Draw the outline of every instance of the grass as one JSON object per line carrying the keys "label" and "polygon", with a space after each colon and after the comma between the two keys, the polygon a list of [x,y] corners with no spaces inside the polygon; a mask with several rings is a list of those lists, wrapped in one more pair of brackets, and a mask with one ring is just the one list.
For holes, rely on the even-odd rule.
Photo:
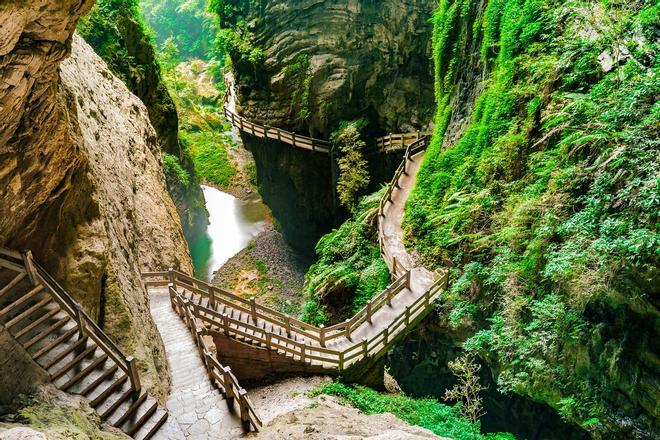
{"label": "grass", "polygon": [[364,386],[349,386],[335,381],[321,385],[310,392],[311,397],[325,394],[339,397],[343,403],[351,405],[366,414],[375,414],[390,413],[412,425],[417,425],[430,430],[440,436],[446,436],[456,440],[494,439],[499,440],[511,440],[515,438],[512,434],[504,433],[488,434],[484,435],[480,433],[479,423],[473,424],[463,417],[459,405],[451,406],[443,404],[432,398],[414,398],[401,394],[381,393]]}
{"label": "grass", "polygon": [[306,300],[302,308],[302,320],[316,325],[326,324],[332,319],[336,321],[348,318],[349,316],[332,316],[326,302],[328,298],[340,291],[349,291],[350,306],[345,312],[351,315],[361,309],[367,301],[389,285],[390,275],[387,266],[381,256],[376,241],[377,232],[375,228],[377,211],[383,190],[362,199],[351,218],[337,229],[322,237],[315,248],[319,259],[311,266],[306,276],[303,291]]}
{"label": "grass", "polygon": [[229,186],[237,172],[236,168],[227,152],[228,144],[222,133],[214,130],[207,130],[196,132],[181,132],[181,140],[191,156],[195,165],[195,170],[199,179],[203,182],[223,189]]}

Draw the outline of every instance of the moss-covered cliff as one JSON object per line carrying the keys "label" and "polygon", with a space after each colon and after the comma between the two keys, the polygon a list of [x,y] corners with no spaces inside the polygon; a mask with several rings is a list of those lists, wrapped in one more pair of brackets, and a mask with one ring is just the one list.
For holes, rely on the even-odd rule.
{"label": "moss-covered cliff", "polygon": [[658,117],[658,29],[660,7],[653,1],[616,2],[533,0],[443,0],[434,16],[434,52],[437,102],[436,131],[406,211],[407,236],[427,267],[452,266],[453,286],[436,325],[444,328],[445,338],[478,355],[490,365],[500,391],[519,394],[553,406],[565,418],[604,438],[658,438],[660,425],[658,341],[660,318],[658,311],[660,239],[657,229],[659,204]]}
{"label": "moss-covered cliff", "polygon": [[[175,105],[161,76],[160,66],[156,60],[154,48],[148,32],[139,15],[138,2],[134,0],[99,0],[89,14],[82,19],[78,29],[85,39],[106,62],[114,74],[120,78],[134,94],[142,100],[147,108],[151,122],[157,133],[163,152],[177,159],[179,163],[166,168],[168,188],[176,206],[186,234],[190,238],[204,231],[207,225],[207,215],[204,205],[204,199],[195,174],[193,163],[188,153],[180,144],[178,133],[178,117]],[[184,181],[178,177],[174,167],[185,170],[190,179]]]}

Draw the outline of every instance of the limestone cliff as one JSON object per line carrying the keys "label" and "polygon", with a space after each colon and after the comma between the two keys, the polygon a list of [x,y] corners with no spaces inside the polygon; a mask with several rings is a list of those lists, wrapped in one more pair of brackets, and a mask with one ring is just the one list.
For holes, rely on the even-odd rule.
{"label": "limestone cliff", "polygon": [[141,99],[145,105],[163,151],[176,157],[192,178],[190,184],[185,185],[173,176],[166,175],[168,187],[182,222],[184,233],[189,237],[193,237],[205,231],[208,221],[202,192],[195,175],[194,165],[186,150],[181,145],[178,135],[178,117],[176,107],[161,77],[161,70],[156,58],[155,50],[135,7],[130,7],[120,2],[100,0],[88,15],[83,18],[79,27],[79,32],[107,64],[111,71],[124,82],[131,92]]}
{"label": "limestone cliff", "polygon": [[[143,103],[126,88],[82,39],[75,37],[72,52],[72,36],[77,20],[91,5],[90,1],[51,2],[45,0],[26,4],[21,2],[0,5],[0,27],[3,31],[0,47],[0,196],[0,244],[17,249],[31,249],[35,255],[69,290],[125,350],[139,358],[146,385],[154,385],[161,394],[168,385],[162,344],[150,317],[146,294],[140,280],[140,270],[171,266],[191,271],[191,264],[178,216],[166,189],[160,158],[160,145]],[[62,62],[71,52],[71,58]]]}
{"label": "limestone cliff", "polygon": [[[433,68],[431,57],[431,18],[435,2],[431,0],[396,1],[340,0],[313,0],[298,2],[287,0],[224,2],[236,6],[233,12],[220,12],[224,26],[233,26],[233,37],[227,38],[235,76],[234,93],[239,114],[257,122],[327,139],[343,120],[364,118],[368,121],[366,133],[373,136],[395,132],[427,129],[432,120],[434,107]],[[291,242],[309,240],[313,243],[333,226],[335,213],[330,162],[328,158],[279,146],[276,142],[261,142],[244,135],[244,143],[255,155],[261,192]],[[249,44],[234,42],[246,38]],[[252,48],[248,55],[246,46]]]}

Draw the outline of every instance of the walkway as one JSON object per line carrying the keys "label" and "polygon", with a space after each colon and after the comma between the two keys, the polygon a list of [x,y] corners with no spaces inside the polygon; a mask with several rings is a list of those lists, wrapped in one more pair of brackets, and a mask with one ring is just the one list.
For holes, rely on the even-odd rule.
{"label": "walkway", "polygon": [[212,385],[193,339],[187,327],[171,307],[167,288],[149,288],[151,313],[163,340],[172,378],[172,386],[166,405],[174,422],[165,427],[156,434],[155,439],[236,439],[243,433],[240,417],[231,411],[222,394]]}

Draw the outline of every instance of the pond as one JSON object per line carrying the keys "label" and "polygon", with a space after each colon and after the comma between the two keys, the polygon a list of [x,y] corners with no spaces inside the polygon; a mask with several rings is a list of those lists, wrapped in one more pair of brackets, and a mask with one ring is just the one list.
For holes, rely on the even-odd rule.
{"label": "pond", "polygon": [[202,185],[206,205],[209,215],[209,225],[205,235],[190,243],[190,248],[196,276],[201,279],[210,281],[214,273],[232,257],[242,250],[254,237],[264,230],[269,220],[269,210],[256,196],[254,200],[241,200],[231,195],[212,187]]}

